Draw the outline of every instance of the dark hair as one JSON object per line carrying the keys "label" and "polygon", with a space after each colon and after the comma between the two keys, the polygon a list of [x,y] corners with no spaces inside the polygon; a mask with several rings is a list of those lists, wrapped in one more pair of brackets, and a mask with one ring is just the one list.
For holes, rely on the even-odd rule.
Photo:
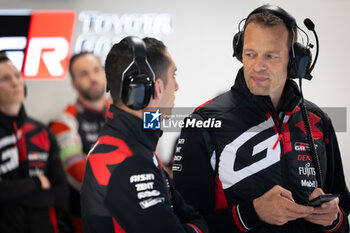
{"label": "dark hair", "polygon": [[0,62],[4,62],[9,61],[11,60],[7,57],[5,52],[0,52]]}
{"label": "dark hair", "polygon": [[255,23],[262,26],[267,27],[273,27],[281,24],[285,25],[288,31],[288,37],[287,44],[288,48],[291,48],[292,46],[293,41],[297,43],[297,30],[296,26],[294,26],[291,31],[291,28],[287,26],[283,20],[277,16],[267,11],[264,11],[264,12],[253,14],[248,18],[245,24],[244,28],[244,32],[249,23]]}
{"label": "dark hair", "polygon": [[[121,78],[122,74],[127,67],[132,61],[133,57],[132,51],[128,44],[127,40],[123,39],[118,43],[113,45],[107,56],[105,64],[105,69],[108,88],[109,88],[114,104],[119,105],[120,103],[120,94]],[[166,74],[170,64],[170,61],[166,53],[167,49],[164,43],[154,38],[144,38],[143,41],[145,42],[147,53],[147,59],[155,74],[155,78],[158,79],[159,78],[163,80],[165,87],[167,84],[167,76]]]}
{"label": "dark hair", "polygon": [[71,57],[69,61],[69,73],[72,79],[76,78],[74,76],[74,74],[72,68],[74,62],[79,58],[86,55],[90,55],[90,54],[94,56],[99,60],[99,58],[92,53],[90,52],[85,51],[75,54],[72,56]]}

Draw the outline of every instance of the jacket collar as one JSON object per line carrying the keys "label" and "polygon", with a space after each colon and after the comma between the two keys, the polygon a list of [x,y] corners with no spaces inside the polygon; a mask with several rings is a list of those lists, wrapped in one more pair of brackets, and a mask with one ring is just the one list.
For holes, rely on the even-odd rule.
{"label": "jacket collar", "polygon": [[1,127],[5,129],[8,132],[15,132],[14,125],[15,122],[18,128],[22,127],[27,117],[25,109],[23,105],[22,105],[20,110],[17,116],[9,116],[0,111],[0,123]]}
{"label": "jacket collar", "polygon": [[[281,108],[281,111],[291,111],[293,110],[295,106],[299,104],[301,100],[301,95],[298,86],[295,81],[294,81],[289,78],[287,78],[283,93],[284,97],[284,101]],[[235,83],[231,88],[231,92],[232,94],[237,93],[243,97],[249,99],[253,101],[258,101],[260,104],[262,100],[265,104],[267,102],[272,104],[269,96],[260,96],[252,94],[247,86],[246,82],[244,78],[243,67],[238,71],[236,78]]]}
{"label": "jacket collar", "polygon": [[98,111],[86,105],[81,101],[78,99],[77,98],[76,104],[78,111],[79,112],[83,112],[85,111],[90,112],[94,114],[102,116],[104,118],[105,118],[108,112],[108,109],[110,105],[110,101],[109,103],[108,99],[105,99],[104,104],[104,108],[100,111]]}
{"label": "jacket collar", "polygon": [[136,140],[150,150],[155,151],[159,138],[162,134],[162,130],[151,130],[143,129],[143,121],[139,118],[121,109],[114,106],[115,105],[110,105],[109,111],[107,115],[107,124],[111,127],[119,131],[120,130],[123,134],[125,133],[127,137]]}

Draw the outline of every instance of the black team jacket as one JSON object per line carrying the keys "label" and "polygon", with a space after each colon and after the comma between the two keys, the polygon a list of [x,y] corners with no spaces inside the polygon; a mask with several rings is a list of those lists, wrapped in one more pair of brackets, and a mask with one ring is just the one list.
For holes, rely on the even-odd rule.
{"label": "black team jacket", "polygon": [[[317,186],[316,171],[307,140],[300,107],[301,96],[295,82],[288,79],[284,91],[284,102],[279,113],[275,111],[269,97],[252,95],[246,85],[241,68],[231,90],[213,99],[197,109],[186,121],[190,121],[189,127],[183,129],[179,138],[173,166],[175,188],[183,195],[184,199],[203,215],[206,219],[212,232],[257,232],[261,233],[270,232],[349,232],[349,225],[347,216],[350,210],[350,195],[345,183],[342,163],[335,132],[329,117],[318,107],[309,101],[305,101],[306,106],[321,165],[321,172],[323,180],[324,193],[340,194],[340,209],[337,220],[331,226],[324,228],[301,219],[289,222],[282,226],[269,225],[260,221],[253,206],[253,199],[262,195],[274,186],[279,185],[291,191],[294,199],[297,203],[306,204],[311,193]],[[221,121],[221,124],[205,124],[214,127],[204,128],[196,127],[195,121]]]}
{"label": "black team jacket", "polygon": [[[42,124],[26,115],[23,105],[17,117],[10,117],[0,112],[0,222],[0,232],[13,233],[43,233],[70,232],[71,226],[68,210],[68,186],[58,153],[58,146],[52,133]],[[42,190],[40,180],[36,176],[40,174],[44,175],[50,180],[51,188],[47,190]]]}
{"label": "black team jacket", "polygon": [[156,145],[162,132],[158,130],[143,130],[142,120],[139,118],[111,105],[107,118],[107,122],[101,131],[99,139],[89,154],[82,189],[81,198],[84,233],[97,233],[101,232],[108,233],[122,232],[135,233],[178,233],[182,232],[193,233],[204,233],[208,232],[204,219],[192,208],[185,203],[180,195],[176,192],[155,153]]}

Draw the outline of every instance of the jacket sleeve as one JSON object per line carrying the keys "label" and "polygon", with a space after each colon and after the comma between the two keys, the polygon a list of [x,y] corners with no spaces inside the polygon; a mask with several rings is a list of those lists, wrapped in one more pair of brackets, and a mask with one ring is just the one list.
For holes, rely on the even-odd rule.
{"label": "jacket sleeve", "polygon": [[41,190],[41,185],[40,180],[36,177],[32,177],[34,178],[27,178],[11,180],[1,180],[0,183],[0,205],[12,203],[17,203],[20,199],[25,197],[34,192]]}
{"label": "jacket sleeve", "polygon": [[[25,205],[23,206],[43,208],[53,206],[54,202],[54,198],[51,190],[42,190],[40,180],[36,177],[29,177],[29,174],[24,173],[23,178],[11,179],[0,181],[0,187],[1,191],[0,198],[0,203],[4,204]],[[49,140],[47,136],[48,134],[43,133],[39,139],[45,141]],[[24,143],[31,143],[29,138],[24,140],[20,140]],[[41,128],[38,123],[39,132]]]}
{"label": "jacket sleeve", "polygon": [[62,165],[61,161],[58,155],[58,146],[56,141],[52,133],[48,129],[47,131],[48,135],[47,139],[50,145],[49,154],[45,175],[49,180],[51,188],[47,190],[43,190],[35,191],[26,196],[21,198],[19,202],[23,205],[31,207],[36,207],[49,208],[53,207],[55,210],[57,225],[59,229],[59,232],[68,232],[72,229],[69,211],[68,208],[68,197],[69,193],[68,186],[65,175]]}
{"label": "jacket sleeve", "polygon": [[[248,201],[234,205],[228,206],[221,183],[215,171],[216,158],[209,132],[203,129],[193,128],[183,128],[178,142],[174,160],[173,171],[175,189],[181,193],[187,203],[193,206],[200,214],[204,216],[212,232],[246,232],[262,223],[258,217],[253,206],[253,200]],[[198,120],[203,120],[200,116],[193,114],[188,120],[194,118]]]}
{"label": "jacket sleeve", "polygon": [[327,130],[326,137],[327,164],[327,169],[326,182],[324,188],[324,192],[327,193],[340,194],[339,201],[340,199],[339,205],[340,209],[337,220],[330,226],[323,229],[326,232],[336,232],[342,233],[349,232],[349,224],[348,217],[350,210],[350,194],[345,181],[341,156],[335,132],[330,119],[326,116],[326,126]]}
{"label": "jacket sleeve", "polygon": [[177,217],[178,217],[184,228],[188,233],[193,232],[204,233],[209,231],[208,227],[203,217],[199,215],[199,213],[193,209],[190,205],[186,204],[180,193],[174,190],[172,193],[172,201],[174,209],[174,211]]}
{"label": "jacket sleeve", "polygon": [[48,152],[49,156],[47,161],[47,165],[46,170],[44,175],[49,179],[51,188],[47,190],[42,190],[40,180],[39,183],[39,188],[28,194],[22,197],[19,201],[20,204],[31,207],[49,207],[68,208],[67,204],[68,202],[68,188],[65,176],[63,171],[61,162],[58,156],[58,149],[57,144],[51,132],[47,130],[47,137],[44,139],[49,141],[50,148]]}
{"label": "jacket sleeve", "polygon": [[[112,215],[125,232],[132,233],[143,232],[164,233],[162,232],[173,233],[189,232],[196,233],[195,228],[189,226],[184,228],[180,220],[174,212],[170,198],[167,184],[160,172],[152,162],[143,157],[134,155],[126,160],[115,168],[110,178],[104,202],[105,207],[109,210]],[[134,223],[136,219],[137,224]]]}
{"label": "jacket sleeve", "polygon": [[82,144],[80,136],[78,130],[78,124],[76,118],[66,110],[59,120],[54,121],[50,123],[49,128],[54,134],[56,138],[57,142],[59,146],[59,154],[62,161],[65,172],[67,173],[68,181],[77,191],[80,191],[82,183],[85,170],[86,162],[86,158],[82,148]]}
{"label": "jacket sleeve", "polygon": [[64,210],[68,211],[68,202],[69,194],[68,185],[64,171],[62,165],[62,163],[59,157],[59,149],[57,143],[53,134],[49,130],[48,133],[49,137],[51,148],[50,146],[49,161],[46,175],[50,181],[51,185],[50,189],[54,195],[55,203],[55,208]]}

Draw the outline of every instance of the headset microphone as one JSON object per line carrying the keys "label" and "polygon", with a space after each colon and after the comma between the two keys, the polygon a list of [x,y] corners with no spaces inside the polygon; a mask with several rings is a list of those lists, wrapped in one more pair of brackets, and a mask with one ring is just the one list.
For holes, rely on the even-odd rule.
{"label": "headset microphone", "polygon": [[[304,21],[304,25],[308,28],[307,29],[313,32],[316,40],[316,44],[317,48],[315,58],[313,63],[310,68],[310,74],[311,72],[314,68],[315,65],[318,58],[319,50],[319,43],[318,36],[315,30],[315,26],[313,22],[308,18],[307,17]],[[310,44],[309,46],[312,48],[314,46]]]}
{"label": "headset microphone", "polygon": [[[316,172],[317,181],[319,182],[317,186],[323,189],[323,180],[321,167],[319,158],[318,154],[313,137],[312,133],[308,116],[308,113],[305,105],[304,98],[302,90],[302,77],[299,77],[299,85],[301,96],[301,102],[300,106],[305,128],[307,140],[308,140],[310,149],[311,155],[314,161],[314,165]],[[304,21],[304,25],[308,28],[307,29],[313,32],[315,36],[317,48],[315,58],[313,63],[309,69],[310,78],[309,81],[312,77],[310,73],[311,73],[316,63],[318,57],[319,49],[319,43],[317,34],[314,29],[315,27],[314,23],[308,18],[307,17]],[[308,46],[312,48],[314,46],[310,44]]]}
{"label": "headset microphone", "polygon": [[311,31],[314,31],[315,26],[313,22],[308,18],[307,17],[304,21],[304,25]]}

